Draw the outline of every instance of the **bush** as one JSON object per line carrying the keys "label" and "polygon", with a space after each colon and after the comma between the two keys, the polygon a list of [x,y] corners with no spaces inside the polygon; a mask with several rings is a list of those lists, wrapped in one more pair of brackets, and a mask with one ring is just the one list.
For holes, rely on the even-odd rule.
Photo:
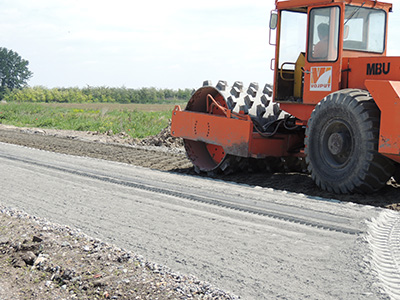
{"label": "bush", "polygon": [[189,101],[192,91],[189,89],[180,89],[178,90],[149,88],[131,89],[123,87],[119,88],[99,87],[72,88],[54,88],[50,89],[40,86],[28,87],[20,89],[8,90],[3,97],[3,100],[17,102],[39,102],[74,103],[91,103],[95,102],[118,103],[165,103],[177,101]]}

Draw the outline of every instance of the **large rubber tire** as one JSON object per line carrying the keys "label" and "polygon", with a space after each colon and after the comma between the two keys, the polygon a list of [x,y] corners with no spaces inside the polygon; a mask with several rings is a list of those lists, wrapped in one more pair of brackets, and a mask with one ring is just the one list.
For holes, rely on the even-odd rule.
{"label": "large rubber tire", "polygon": [[315,183],[324,190],[336,193],[371,193],[382,188],[394,172],[394,165],[390,160],[378,153],[378,144],[380,117],[380,112],[368,91],[347,89],[330,94],[319,103],[315,108],[308,123],[306,131],[305,150],[308,169]]}

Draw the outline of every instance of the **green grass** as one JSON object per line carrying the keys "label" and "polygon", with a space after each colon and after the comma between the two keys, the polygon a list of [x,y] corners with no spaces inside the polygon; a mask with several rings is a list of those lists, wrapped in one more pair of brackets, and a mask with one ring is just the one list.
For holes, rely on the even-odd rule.
{"label": "green grass", "polygon": [[155,111],[146,111],[135,109],[118,106],[118,109],[107,108],[89,109],[73,107],[54,106],[29,103],[12,103],[0,104],[0,123],[10,125],[21,127],[33,127],[72,130],[85,131],[97,131],[103,133],[107,132],[111,130],[115,134],[124,132],[134,138],[142,138],[159,133],[163,129],[167,126],[171,115],[172,109],[168,109]]}

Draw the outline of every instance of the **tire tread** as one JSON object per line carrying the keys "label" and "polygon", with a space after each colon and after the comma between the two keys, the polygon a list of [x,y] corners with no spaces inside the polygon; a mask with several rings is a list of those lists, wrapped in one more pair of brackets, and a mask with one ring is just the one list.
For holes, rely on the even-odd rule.
{"label": "tire tread", "polygon": [[[306,160],[311,177],[320,188],[327,191],[342,194],[358,192],[361,193],[369,193],[377,191],[384,186],[394,171],[393,163],[378,152],[379,127],[380,123],[380,112],[368,91],[356,89],[346,89],[331,94],[324,98],[321,102],[317,104],[309,120],[308,125],[306,130],[305,147]],[[313,150],[312,137],[318,129],[318,124],[316,124],[318,118],[328,110],[338,108],[346,110],[354,116],[360,127],[360,135],[365,137],[364,162],[359,164],[359,168],[354,172],[358,172],[357,176],[352,175],[340,182],[330,182],[328,176],[326,176],[320,171],[321,163],[316,160],[317,155],[313,155]],[[319,149],[314,149],[314,151],[319,151]]]}

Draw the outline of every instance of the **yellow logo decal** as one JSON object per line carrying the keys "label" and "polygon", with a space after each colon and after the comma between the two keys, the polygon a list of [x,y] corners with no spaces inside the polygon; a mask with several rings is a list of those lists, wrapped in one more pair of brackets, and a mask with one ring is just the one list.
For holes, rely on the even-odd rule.
{"label": "yellow logo decal", "polygon": [[331,91],[332,89],[332,67],[311,67],[311,78],[310,91]]}

